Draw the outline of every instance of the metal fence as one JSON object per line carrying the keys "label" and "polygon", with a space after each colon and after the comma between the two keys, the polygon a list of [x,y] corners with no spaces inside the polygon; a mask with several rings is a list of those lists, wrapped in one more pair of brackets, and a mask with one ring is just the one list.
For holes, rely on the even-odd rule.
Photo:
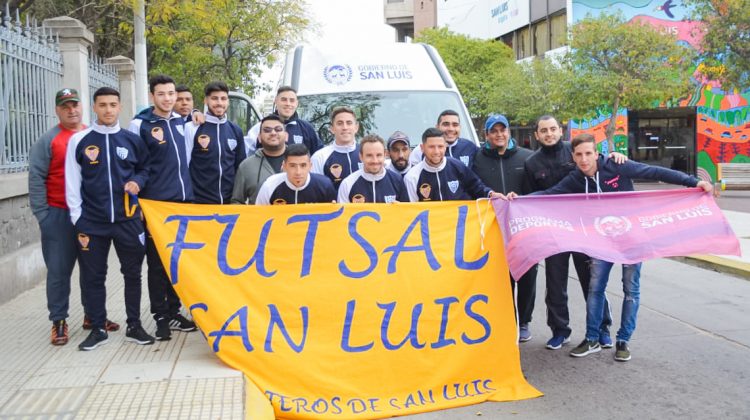
{"label": "metal fence", "polygon": [[110,87],[118,89],[118,76],[114,67],[105,63],[101,58],[89,54],[88,65],[88,78],[90,97],[89,103],[92,107],[92,122],[95,118],[95,114],[93,112],[93,96],[96,90],[102,87]]}
{"label": "metal fence", "polygon": [[0,27],[0,174],[5,173],[28,171],[28,152],[33,142],[58,121],[54,111],[54,94],[61,87],[63,72],[62,58],[56,42],[48,31],[27,19],[24,26],[17,13],[15,23],[8,14],[7,3]]}

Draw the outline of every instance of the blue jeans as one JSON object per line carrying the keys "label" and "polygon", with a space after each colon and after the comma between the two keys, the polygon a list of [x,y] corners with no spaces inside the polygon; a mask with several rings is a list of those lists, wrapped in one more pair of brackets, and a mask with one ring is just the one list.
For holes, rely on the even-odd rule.
{"label": "blue jeans", "polygon": [[[68,318],[69,298],[71,287],[71,277],[76,261],[76,240],[74,228],[67,209],[50,206],[46,216],[39,223],[41,235],[41,248],[47,271],[46,284],[47,304],[50,321],[58,321]],[[81,287],[81,301],[85,309],[85,299]]]}
{"label": "blue jeans", "polygon": [[[593,341],[599,341],[600,329],[604,313],[605,291],[607,286],[609,275],[614,263],[592,258],[591,263],[591,280],[588,293],[587,306],[587,326],[586,339]],[[642,262],[635,264],[622,264],[622,277],[624,297],[623,301],[620,327],[616,337],[617,341],[629,341],[635,329],[640,296],[640,288],[639,281]]]}

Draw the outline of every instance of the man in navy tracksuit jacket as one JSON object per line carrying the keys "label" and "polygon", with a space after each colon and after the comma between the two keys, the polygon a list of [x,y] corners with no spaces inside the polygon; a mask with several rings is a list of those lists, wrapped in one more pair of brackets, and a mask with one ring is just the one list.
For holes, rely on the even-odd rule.
{"label": "man in navy tracksuit jacket", "polygon": [[361,168],[358,145],[355,137],[358,131],[359,127],[354,111],[347,107],[336,107],[331,114],[331,131],[334,136],[334,142],[317,151],[312,157],[312,172],[324,175],[330,179],[337,191],[342,180],[357,170]]}
{"label": "man in navy tracksuit jacket", "polygon": [[204,123],[197,127],[192,124],[185,125],[185,139],[188,150],[190,173],[193,187],[195,202],[202,204],[230,204],[235,174],[241,162],[246,158],[242,132],[236,124],[228,120],[226,113],[229,104],[228,95],[228,88],[224,82],[210,82],[205,89],[205,98],[208,108]]}
{"label": "man in navy tracksuit jacket", "polygon": [[310,157],[306,147],[302,144],[293,144],[286,148],[282,165],[283,172],[271,176],[262,184],[255,202],[256,205],[273,205],[335,202],[336,193],[329,179],[323,175],[311,173],[311,166]]}
{"label": "man in navy tracksuit jacket", "polygon": [[[174,80],[167,76],[159,75],[150,80],[150,95],[154,105],[140,112],[130,124],[128,129],[141,137],[148,147],[147,165],[150,183],[141,190],[139,197],[155,200],[184,203],[193,201],[192,185],[188,166],[184,132],[184,118],[172,110],[175,103],[176,92]],[[148,269],[147,279],[151,310],[157,325],[155,337],[159,340],[167,340],[171,338],[170,328],[193,332],[196,328],[195,324],[180,314],[180,301],[163,266],[153,239],[147,229],[146,258]]]}
{"label": "man in navy tracksuit jacket", "polygon": [[146,186],[149,175],[146,167],[147,149],[141,138],[127,130],[121,130],[117,121],[120,109],[119,92],[110,88],[101,88],[94,93],[94,110],[98,119],[90,128],[77,133],[69,140],[65,163],[66,201],[76,230],[79,262],[86,301],[86,312],[91,319],[92,329],[87,339],[78,346],[82,350],[91,350],[106,342],[108,337],[105,327],[106,315],[106,293],[105,284],[110,243],[114,243],[124,279],[125,300],[127,323],[126,339],[141,344],[153,344],[154,339],[143,331],[140,320],[141,268],[145,250],[145,235],[137,198],[140,188]]}
{"label": "man in navy tracksuit jacket", "polygon": [[[277,115],[285,126],[285,130],[288,134],[286,144],[304,144],[308,149],[311,155],[323,147],[323,145],[313,125],[307,121],[300,119],[296,111],[299,103],[296,90],[289,86],[282,86],[278,88],[276,96],[274,100],[274,110],[273,114]],[[249,157],[252,151],[261,147],[259,138],[260,130],[260,123],[257,123],[249,130],[246,142],[246,151]]]}
{"label": "man in navy tracksuit jacket", "polygon": [[[459,160],[468,168],[472,168],[473,159],[478,147],[470,140],[460,137],[460,133],[461,127],[458,113],[453,110],[445,110],[439,115],[436,127],[442,132],[447,144],[445,155]],[[410,162],[414,165],[423,159],[423,155],[421,149],[415,149],[410,157]]]}
{"label": "man in navy tracksuit jacket", "polygon": [[[708,193],[712,190],[711,184],[678,171],[631,161],[619,164],[597,153],[595,138],[589,134],[580,134],[572,140],[573,158],[577,167],[558,183],[550,188],[534,194],[595,193],[602,193],[620,191],[634,191],[632,178],[654,180],[689,187],[700,187]],[[586,304],[587,310],[587,321],[586,338],[570,354],[575,357],[581,357],[600,351],[601,324],[605,311],[605,293],[609,274],[614,263],[592,258],[591,265],[591,277]],[[628,343],[635,329],[639,302],[639,283],[641,263],[635,264],[623,264],[623,299],[621,325],[617,333],[615,360],[624,362],[631,359]]]}
{"label": "man in navy tracksuit jacket", "polygon": [[471,170],[458,160],[445,156],[446,143],[441,131],[432,127],[423,132],[421,147],[425,158],[410,169],[404,179],[409,197],[411,202],[427,201],[469,200],[481,198],[500,197],[503,195],[496,193],[484,185],[480,179]]}
{"label": "man in navy tracksuit jacket", "polygon": [[379,203],[408,202],[409,198],[401,175],[385,168],[385,145],[383,139],[376,135],[367,135],[360,141],[360,158],[363,163],[363,168],[353,173],[343,180],[338,191],[338,203]]}

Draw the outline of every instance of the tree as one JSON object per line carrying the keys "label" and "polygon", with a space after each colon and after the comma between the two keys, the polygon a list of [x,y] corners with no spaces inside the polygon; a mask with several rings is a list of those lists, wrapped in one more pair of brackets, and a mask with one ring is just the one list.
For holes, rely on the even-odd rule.
{"label": "tree", "polygon": [[605,131],[610,150],[614,150],[613,138],[618,109],[625,107],[632,109],[647,108],[671,99],[686,96],[690,91],[690,79],[694,65],[694,50],[677,43],[674,35],[661,33],[658,29],[648,24],[635,21],[628,22],[619,14],[601,14],[597,18],[587,17],[572,26],[570,43],[571,51],[568,61],[575,75],[575,89],[569,90],[571,111],[580,116],[590,116],[603,106],[611,109],[612,117]]}
{"label": "tree", "polygon": [[726,90],[750,87],[750,0],[682,0],[685,4],[693,9],[692,18],[702,21],[703,26],[701,46],[703,50],[702,55],[707,65],[705,69],[716,69],[706,75],[713,79],[720,81]]}
{"label": "tree", "polygon": [[563,62],[556,62],[550,59],[536,59],[530,62],[515,63],[507,66],[501,70],[498,75],[499,84],[494,88],[492,99],[493,109],[505,115],[512,121],[524,126],[529,124],[541,115],[551,114],[563,121],[576,116],[572,114],[567,93],[571,82],[574,78],[568,66]]}
{"label": "tree", "polygon": [[[258,87],[256,80],[265,66],[273,64],[278,54],[292,45],[310,24],[304,9],[304,3],[292,0],[196,0],[192,1],[170,0],[149,0],[146,5],[146,22],[149,74],[170,74],[177,81],[188,85],[199,100],[202,96],[203,86],[211,80],[223,80],[233,89],[243,90],[252,96]],[[133,7],[136,0],[23,0],[12,4],[39,20],[65,15],[81,20],[95,36],[94,52],[101,57],[120,55],[133,57]]]}
{"label": "tree", "polygon": [[304,3],[292,0],[196,0],[189,2],[174,0],[153,0],[148,2],[147,15],[147,36],[149,51],[150,72],[169,74],[191,87],[195,95],[201,98],[203,85],[210,80],[223,80],[233,89],[242,90],[252,96],[258,87],[256,80],[266,65],[272,66],[279,54],[292,46],[309,23],[304,10]]}
{"label": "tree", "polygon": [[420,35],[414,41],[426,43],[435,47],[442,57],[458,88],[473,119],[484,120],[490,113],[497,112],[492,102],[493,92],[500,87],[498,76],[503,68],[513,64],[513,57],[512,50],[503,43],[492,40],[481,40],[454,33],[445,28],[423,30]]}

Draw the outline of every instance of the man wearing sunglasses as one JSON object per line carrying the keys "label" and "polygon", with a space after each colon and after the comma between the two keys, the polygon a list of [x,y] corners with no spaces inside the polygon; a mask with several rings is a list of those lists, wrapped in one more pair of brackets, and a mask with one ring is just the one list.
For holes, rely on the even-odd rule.
{"label": "man wearing sunglasses", "polygon": [[261,146],[254,153],[240,164],[235,180],[231,202],[235,204],[254,204],[260,187],[267,178],[274,174],[280,173],[288,136],[281,118],[275,114],[270,114],[262,119],[258,138]]}

